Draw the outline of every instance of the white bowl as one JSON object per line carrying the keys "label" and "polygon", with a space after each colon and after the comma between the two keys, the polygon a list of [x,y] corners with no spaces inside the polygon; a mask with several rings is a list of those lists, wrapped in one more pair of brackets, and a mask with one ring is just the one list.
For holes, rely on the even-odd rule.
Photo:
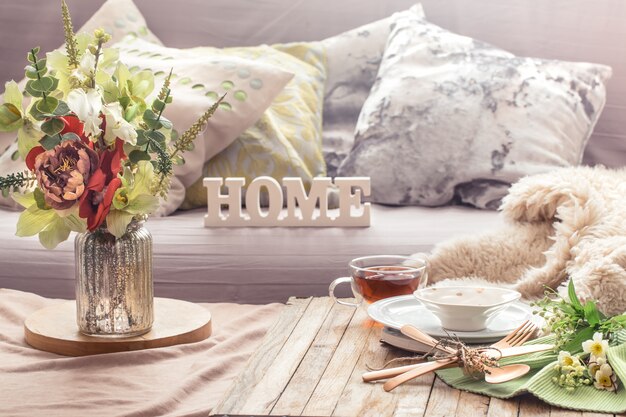
{"label": "white bowl", "polygon": [[466,287],[457,286],[453,287],[424,288],[414,292],[414,296],[430,311],[440,320],[443,328],[456,331],[479,331],[485,329],[488,319],[521,297],[520,293],[513,290],[494,287]]}

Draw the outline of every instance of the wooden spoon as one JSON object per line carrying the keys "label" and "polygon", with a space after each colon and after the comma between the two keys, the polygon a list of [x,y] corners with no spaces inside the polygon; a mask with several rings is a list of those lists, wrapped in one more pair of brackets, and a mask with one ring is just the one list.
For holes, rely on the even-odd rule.
{"label": "wooden spoon", "polygon": [[497,384],[506,382],[520,377],[526,374],[531,370],[530,366],[523,364],[513,364],[497,368],[491,367],[485,368],[490,372],[485,374],[485,382],[492,384]]}

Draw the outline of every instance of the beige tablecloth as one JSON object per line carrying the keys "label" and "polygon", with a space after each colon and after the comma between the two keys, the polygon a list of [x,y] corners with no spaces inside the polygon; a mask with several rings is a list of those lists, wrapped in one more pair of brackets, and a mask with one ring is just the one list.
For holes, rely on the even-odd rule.
{"label": "beige tablecloth", "polygon": [[140,351],[81,357],[66,357],[36,350],[26,344],[23,334],[23,322],[30,313],[60,301],[14,290],[0,289],[0,417],[68,416],[207,416],[238,373],[277,317],[282,305],[201,304],[212,312],[214,334],[208,339],[199,343]]}

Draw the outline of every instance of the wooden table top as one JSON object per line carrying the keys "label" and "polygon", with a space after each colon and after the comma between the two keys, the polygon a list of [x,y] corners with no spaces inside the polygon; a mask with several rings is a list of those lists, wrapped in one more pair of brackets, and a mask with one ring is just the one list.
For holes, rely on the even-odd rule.
{"label": "wooden table top", "polygon": [[291,299],[275,324],[212,414],[239,415],[349,416],[491,417],[596,417],[609,415],[571,411],[553,408],[529,395],[510,400],[501,400],[452,389],[432,374],[422,376],[387,393],[382,389],[382,382],[363,383],[361,376],[367,369],[366,365],[378,366],[395,357],[406,356],[406,352],[383,345],[379,342],[382,326],[370,320],[363,308],[356,309],[339,305],[327,297],[321,298]]}

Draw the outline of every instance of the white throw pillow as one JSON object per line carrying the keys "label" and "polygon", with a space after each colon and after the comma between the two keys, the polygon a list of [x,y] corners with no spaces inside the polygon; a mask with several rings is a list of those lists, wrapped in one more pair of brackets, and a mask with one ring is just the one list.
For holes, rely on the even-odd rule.
{"label": "white throw pillow", "polygon": [[545,60],[519,57],[476,40],[449,32],[414,15],[399,16],[391,33],[377,79],[359,117],[354,148],[338,170],[341,176],[371,176],[372,201],[386,204],[438,206],[456,201],[484,208],[497,208],[509,185],[521,177],[580,163],[585,145],[604,106],[606,95],[605,84],[612,70],[603,65]]}
{"label": "white throw pillow", "polygon": [[348,154],[354,142],[354,131],[360,111],[374,83],[390,31],[397,18],[401,16],[423,17],[424,13],[421,5],[417,4],[410,9],[396,13],[389,17],[357,28],[333,37],[320,41],[327,54],[327,76],[323,114],[323,150],[329,176],[335,176],[338,166]]}

